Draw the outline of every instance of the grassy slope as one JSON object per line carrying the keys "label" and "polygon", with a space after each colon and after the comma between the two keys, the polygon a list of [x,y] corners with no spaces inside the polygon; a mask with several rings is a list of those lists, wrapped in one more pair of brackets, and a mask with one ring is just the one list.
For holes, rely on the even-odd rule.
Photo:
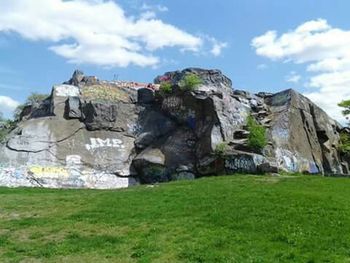
{"label": "grassy slope", "polygon": [[342,178],[300,177],[288,177],[284,178],[244,176],[206,178],[190,182],[186,181],[164,184],[153,188],[142,186],[124,190],[112,191],[82,190],[12,189],[0,188],[0,262],[37,262],[107,262],[324,262],[350,262],[350,180]]}

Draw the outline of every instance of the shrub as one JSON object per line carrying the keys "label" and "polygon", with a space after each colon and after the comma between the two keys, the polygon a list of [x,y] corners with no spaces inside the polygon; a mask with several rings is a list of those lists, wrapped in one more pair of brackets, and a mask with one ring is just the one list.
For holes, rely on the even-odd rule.
{"label": "shrub", "polygon": [[159,89],[162,95],[168,94],[172,92],[172,83],[169,81],[164,81],[160,83],[160,87]]}
{"label": "shrub", "polygon": [[248,139],[248,146],[254,149],[260,151],[265,147],[267,143],[266,134],[266,129],[262,125],[258,124],[256,120],[251,116],[249,116],[247,120],[247,124],[248,130],[250,133]]}
{"label": "shrub", "polygon": [[191,91],[195,90],[195,89],[198,85],[202,84],[202,80],[201,79],[198,75],[191,73],[189,74],[187,74],[180,80],[179,85],[180,89],[184,91]]}
{"label": "shrub", "polygon": [[226,153],[228,145],[226,144],[228,143],[222,142],[218,144],[217,143],[215,150],[214,149],[214,154],[219,157],[221,157]]}
{"label": "shrub", "polygon": [[340,141],[339,148],[338,148],[341,153],[346,155],[350,156],[350,135],[347,133],[344,132],[340,133]]}
{"label": "shrub", "polygon": [[[344,111],[343,109],[342,114],[347,118],[345,119],[349,120],[350,110],[350,100],[343,100],[342,102],[338,104],[338,106],[344,108]],[[350,123],[349,124],[350,126]]]}

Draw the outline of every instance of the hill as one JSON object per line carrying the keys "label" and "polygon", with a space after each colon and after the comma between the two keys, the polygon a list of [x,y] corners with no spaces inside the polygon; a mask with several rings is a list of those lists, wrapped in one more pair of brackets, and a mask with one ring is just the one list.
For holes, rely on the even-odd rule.
{"label": "hill", "polygon": [[21,188],[16,189],[0,188],[0,262],[6,262],[254,262],[349,262],[350,239],[350,180],[343,178],[329,178],[310,176],[271,177],[267,176],[227,176],[204,178],[193,181],[182,181],[151,186],[141,186],[120,190],[61,190]]}

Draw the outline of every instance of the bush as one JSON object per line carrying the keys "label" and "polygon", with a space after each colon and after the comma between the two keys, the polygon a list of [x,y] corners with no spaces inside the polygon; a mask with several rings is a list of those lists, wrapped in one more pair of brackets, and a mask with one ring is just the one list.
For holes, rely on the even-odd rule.
{"label": "bush", "polygon": [[344,132],[340,133],[340,141],[339,148],[338,148],[341,153],[346,155],[350,156],[350,135],[347,133]]}
{"label": "bush", "polygon": [[266,134],[266,129],[262,125],[258,124],[256,120],[251,116],[249,116],[247,120],[247,124],[248,130],[250,133],[248,139],[248,146],[254,149],[260,151],[265,147],[267,143]]}
{"label": "bush", "polygon": [[198,85],[202,84],[202,80],[201,79],[198,75],[191,73],[189,74],[187,74],[180,80],[179,85],[180,89],[184,91],[191,91],[195,90],[195,89]]}
{"label": "bush", "polygon": [[221,157],[226,153],[228,145],[226,144],[228,143],[222,142],[218,144],[217,143],[215,150],[214,149],[214,154],[219,157]]}
{"label": "bush", "polygon": [[160,87],[159,89],[162,95],[168,94],[172,92],[172,83],[169,81],[164,81],[160,83]]}

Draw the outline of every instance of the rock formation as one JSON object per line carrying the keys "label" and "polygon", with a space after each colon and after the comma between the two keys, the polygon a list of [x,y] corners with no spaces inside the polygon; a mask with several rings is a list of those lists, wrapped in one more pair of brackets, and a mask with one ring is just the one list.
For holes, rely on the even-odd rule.
{"label": "rock formation", "polygon": [[[21,120],[0,148],[0,186],[32,186],[78,188],[116,188],[125,187],[139,183],[151,183],[194,178],[207,175],[241,172],[254,173],[279,171],[330,174],[349,174],[349,162],[338,153],[339,133],[342,127],[308,99],[293,90],[287,90],[275,94],[263,93],[251,94],[247,92],[232,89],[231,81],[218,70],[189,69],[181,71],[169,72],[155,79],[155,84],[146,84],[130,82],[101,81],[94,77],[85,76],[82,72],[76,71],[68,82],[54,86],[50,97],[38,104],[25,107],[21,115]],[[266,128],[267,144],[262,150],[253,149],[247,144],[249,133],[247,126],[247,116],[253,116],[258,123]],[[181,90],[179,83],[187,74],[196,74],[201,80],[201,84],[193,90]],[[158,89],[164,80],[172,85],[172,91],[166,94]],[[224,151],[218,154],[217,148],[225,144]]]}

